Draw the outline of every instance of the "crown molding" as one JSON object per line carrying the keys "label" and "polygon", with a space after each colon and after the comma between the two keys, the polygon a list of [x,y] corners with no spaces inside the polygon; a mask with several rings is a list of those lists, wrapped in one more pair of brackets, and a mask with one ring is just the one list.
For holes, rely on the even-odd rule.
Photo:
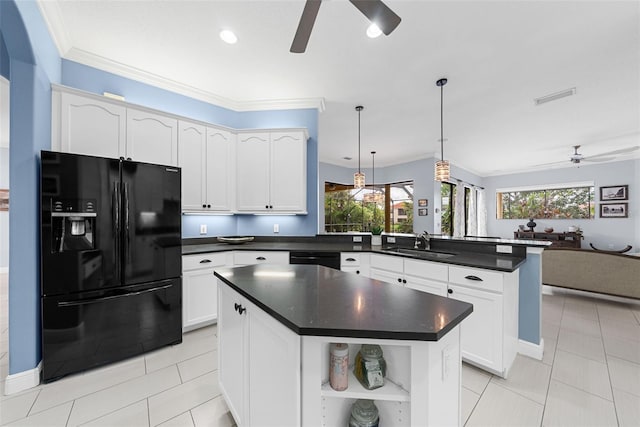
{"label": "crown molding", "polygon": [[64,57],[66,53],[70,50],[72,46],[69,35],[65,28],[64,22],[59,5],[57,1],[50,1],[38,0],[37,3],[40,13],[44,20],[56,46],[60,57]]}

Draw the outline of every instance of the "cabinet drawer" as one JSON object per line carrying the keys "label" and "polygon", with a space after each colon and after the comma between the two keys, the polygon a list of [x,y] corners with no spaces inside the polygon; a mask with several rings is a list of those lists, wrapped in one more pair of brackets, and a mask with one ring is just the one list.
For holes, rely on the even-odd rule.
{"label": "cabinet drawer", "polygon": [[448,281],[449,271],[449,266],[445,264],[426,261],[421,261],[406,259],[404,261],[404,271],[405,275],[410,275],[422,278],[443,281]]}
{"label": "cabinet drawer", "polygon": [[503,292],[503,284],[504,278],[502,273],[480,269],[463,267],[449,266],[449,282],[458,284],[483,290],[489,290],[497,292]]}
{"label": "cabinet drawer", "polygon": [[183,271],[196,270],[196,269],[217,267],[226,265],[226,252],[221,252],[219,253],[210,253],[191,255],[186,255],[182,256],[182,265]]}
{"label": "cabinet drawer", "polygon": [[280,251],[236,251],[234,254],[234,265],[272,264],[278,264],[285,265],[289,264],[289,253]]}
{"label": "cabinet drawer", "polygon": [[402,274],[404,269],[403,264],[404,260],[402,257],[398,257],[391,255],[387,255],[371,254],[371,258],[370,261],[372,266],[378,269],[382,269],[395,272]]}
{"label": "cabinet drawer", "polygon": [[359,253],[341,253],[341,267],[351,267],[360,266],[361,264],[361,254]]}

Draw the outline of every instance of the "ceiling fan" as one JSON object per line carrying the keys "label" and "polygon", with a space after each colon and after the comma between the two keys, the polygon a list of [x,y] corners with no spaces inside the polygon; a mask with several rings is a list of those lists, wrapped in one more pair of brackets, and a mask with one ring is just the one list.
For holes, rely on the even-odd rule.
{"label": "ceiling fan", "polygon": [[[636,146],[605,152],[587,157],[582,154],[577,152],[581,145],[574,145],[574,153],[570,157],[570,161],[575,164],[580,164],[582,161],[587,162],[603,162],[607,161],[614,160],[616,155],[621,155],[630,153],[639,149],[640,147]],[[613,157],[606,157],[608,156],[615,156]]]}
{"label": "ceiling fan", "polygon": [[[380,0],[348,0],[386,35],[389,35],[399,24],[402,19],[389,8]],[[306,0],[302,15],[292,44],[290,50],[293,53],[304,53],[306,49],[313,26],[322,0]]]}

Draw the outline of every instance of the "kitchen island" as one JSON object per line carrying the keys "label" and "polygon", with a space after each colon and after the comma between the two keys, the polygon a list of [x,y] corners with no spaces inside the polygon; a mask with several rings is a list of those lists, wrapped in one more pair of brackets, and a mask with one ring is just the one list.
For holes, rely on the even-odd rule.
{"label": "kitchen island", "polygon": [[[461,374],[460,323],[474,310],[470,304],[318,266],[308,265],[257,265],[215,271],[218,281],[219,303],[218,329],[220,386],[226,401],[238,425],[318,426],[347,425],[351,406],[357,399],[372,399],[380,411],[381,426],[460,425],[460,378]],[[362,344],[377,344],[382,347],[387,365],[386,385],[375,390],[365,390],[351,373],[347,390],[339,392],[329,386],[329,346],[336,342],[348,343],[351,371],[355,356]]]}

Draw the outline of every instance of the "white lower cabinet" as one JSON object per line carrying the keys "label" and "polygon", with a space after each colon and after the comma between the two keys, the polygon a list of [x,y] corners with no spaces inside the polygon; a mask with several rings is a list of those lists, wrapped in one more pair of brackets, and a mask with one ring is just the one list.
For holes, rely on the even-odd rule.
{"label": "white lower cabinet", "polygon": [[289,264],[289,252],[285,251],[234,251],[234,266],[240,266],[262,264],[274,264],[285,265]]}
{"label": "white lower cabinet", "polygon": [[450,266],[449,297],[455,299],[473,304],[473,312],[461,325],[462,356],[464,360],[490,371],[502,377],[506,378],[517,353],[518,341],[518,272],[498,272],[466,267]]}
{"label": "white lower cabinet", "polygon": [[447,296],[448,266],[445,264],[427,261],[417,260],[387,255],[371,254],[371,260],[370,277],[375,279],[442,296]]}
{"label": "white lower cabinet", "polygon": [[370,277],[370,253],[350,252],[342,252],[341,255],[341,271],[353,273],[365,277]]}
{"label": "white lower cabinet", "polygon": [[219,383],[227,404],[238,426],[299,426],[301,422],[301,404],[300,337],[236,292],[223,282],[219,281],[219,294],[220,308],[218,334],[219,368]]}
{"label": "white lower cabinet", "polygon": [[216,279],[213,274],[215,268],[229,266],[230,253],[209,253],[208,254],[186,255],[182,257],[183,269],[183,305],[182,312],[183,322],[182,327],[184,332],[208,325],[216,321],[218,317],[217,284]]}

